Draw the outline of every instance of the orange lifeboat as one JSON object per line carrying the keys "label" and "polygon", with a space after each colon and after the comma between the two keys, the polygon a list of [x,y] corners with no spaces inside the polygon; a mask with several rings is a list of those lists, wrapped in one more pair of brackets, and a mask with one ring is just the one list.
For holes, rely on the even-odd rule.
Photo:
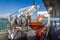
{"label": "orange lifeboat", "polygon": [[37,30],[41,28],[45,26],[41,24],[43,23],[37,20],[32,20],[29,24],[29,26],[32,28],[30,29]]}
{"label": "orange lifeboat", "polygon": [[45,16],[43,15],[38,15],[37,18],[37,20],[32,20],[29,24],[29,26],[32,28],[30,29],[37,30],[41,28],[45,26],[41,23],[43,22],[38,21],[40,17],[41,18],[45,18]]}

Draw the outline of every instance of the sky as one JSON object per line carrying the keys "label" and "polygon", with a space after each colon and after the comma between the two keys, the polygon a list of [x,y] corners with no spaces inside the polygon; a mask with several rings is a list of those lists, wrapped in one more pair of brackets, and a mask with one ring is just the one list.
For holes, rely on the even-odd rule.
{"label": "sky", "polygon": [[[34,0],[0,0],[0,18],[3,17],[7,17],[11,14],[18,11],[21,7],[22,8],[29,6],[32,6],[33,4],[33,2]],[[42,0],[35,0],[36,3],[36,5],[40,5],[40,7],[35,13],[34,11],[34,15],[33,13],[31,17],[34,19],[36,17],[37,13],[37,11],[46,11],[46,9],[44,5]],[[33,16],[34,16],[34,17],[33,18]]]}

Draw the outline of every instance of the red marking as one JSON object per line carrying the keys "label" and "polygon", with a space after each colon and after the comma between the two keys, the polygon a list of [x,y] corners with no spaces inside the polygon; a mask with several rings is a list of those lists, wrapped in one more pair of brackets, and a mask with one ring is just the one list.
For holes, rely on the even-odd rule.
{"label": "red marking", "polygon": [[41,28],[36,32],[36,39],[38,39],[43,36],[44,36],[45,31],[45,27]]}

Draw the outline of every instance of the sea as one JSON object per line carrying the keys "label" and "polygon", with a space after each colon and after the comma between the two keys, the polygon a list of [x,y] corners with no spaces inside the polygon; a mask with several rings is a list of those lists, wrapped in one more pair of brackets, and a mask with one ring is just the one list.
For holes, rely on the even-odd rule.
{"label": "sea", "polygon": [[7,28],[8,20],[7,18],[0,18],[0,32],[2,32]]}

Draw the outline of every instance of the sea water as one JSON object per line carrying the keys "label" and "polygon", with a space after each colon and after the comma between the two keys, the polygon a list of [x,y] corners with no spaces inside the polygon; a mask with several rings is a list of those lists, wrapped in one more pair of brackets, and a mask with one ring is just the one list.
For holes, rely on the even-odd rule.
{"label": "sea water", "polygon": [[0,18],[0,32],[4,32],[7,27],[7,19],[5,18]]}

